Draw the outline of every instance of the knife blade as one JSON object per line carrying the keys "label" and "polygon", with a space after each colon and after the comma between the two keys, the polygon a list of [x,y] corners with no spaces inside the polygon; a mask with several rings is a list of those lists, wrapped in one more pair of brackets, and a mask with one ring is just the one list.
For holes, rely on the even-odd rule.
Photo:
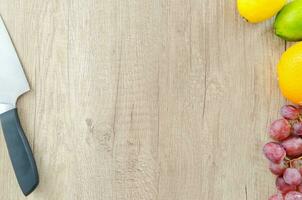
{"label": "knife blade", "polygon": [[22,67],[12,42],[4,24],[2,17],[0,17],[0,84],[0,103],[7,103],[15,105],[18,97],[22,94],[30,90],[30,88],[26,78]]}
{"label": "knife blade", "polygon": [[4,136],[12,164],[17,180],[24,195],[28,195],[37,187],[39,180],[36,164],[30,146],[22,128],[17,111],[16,104],[18,97],[30,90],[29,84],[27,80],[17,53],[1,16],[0,17],[0,119]]}

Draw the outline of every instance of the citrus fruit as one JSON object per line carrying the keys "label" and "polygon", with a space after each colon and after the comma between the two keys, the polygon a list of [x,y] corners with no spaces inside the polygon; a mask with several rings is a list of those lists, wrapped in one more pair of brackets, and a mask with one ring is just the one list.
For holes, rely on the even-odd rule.
{"label": "citrus fruit", "polygon": [[261,22],[272,17],[279,11],[280,11],[285,4],[287,0],[237,0],[237,5],[240,15],[246,19],[248,21],[252,23],[256,23]]}
{"label": "citrus fruit", "polygon": [[302,42],[299,42],[291,47],[286,51],[283,54],[278,65],[278,72],[279,86],[283,95],[288,99],[294,103],[301,105],[302,105]]}
{"label": "citrus fruit", "polygon": [[275,24],[274,22],[275,34],[278,36],[286,40],[291,41],[298,41],[302,40],[302,0],[295,0],[286,5],[278,14],[276,17]]}

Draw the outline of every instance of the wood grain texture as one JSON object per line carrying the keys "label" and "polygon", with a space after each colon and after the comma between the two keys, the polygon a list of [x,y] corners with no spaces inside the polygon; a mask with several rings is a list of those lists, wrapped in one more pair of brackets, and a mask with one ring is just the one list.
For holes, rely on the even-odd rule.
{"label": "wood grain texture", "polygon": [[[268,139],[266,132],[268,124],[278,116],[278,109],[284,102],[277,86],[275,65],[287,44],[273,35],[271,20],[254,26],[245,22],[236,14],[236,1],[210,0],[65,0],[36,1],[0,0],[0,12],[8,27],[33,90],[21,98],[18,104],[22,122],[35,155],[41,179],[39,188],[26,199],[34,200],[195,200],[267,199],[274,191],[274,179],[267,170],[267,164],[261,153],[262,146]],[[25,199],[20,192],[11,167],[2,135],[0,141],[0,199],[11,200]]]}

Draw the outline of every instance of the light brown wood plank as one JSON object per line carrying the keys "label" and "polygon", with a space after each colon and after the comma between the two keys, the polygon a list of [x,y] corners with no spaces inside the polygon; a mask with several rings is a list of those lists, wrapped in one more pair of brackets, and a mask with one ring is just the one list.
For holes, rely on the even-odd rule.
{"label": "light brown wood plank", "polygon": [[34,199],[65,199],[68,195],[68,176],[69,168],[72,164],[69,153],[68,144],[71,130],[70,117],[70,104],[66,93],[69,89],[68,80],[68,26],[68,5],[66,1],[53,1],[49,2],[31,2],[29,5],[29,11],[34,10],[35,14],[31,20],[38,24],[33,28],[36,32],[34,38],[37,44],[36,48],[32,50],[38,66],[35,69],[35,84],[32,91],[35,95],[35,133],[34,146],[35,156],[38,167],[40,178],[40,184],[35,193],[30,196]]}
{"label": "light brown wood plank", "polygon": [[116,3],[109,1],[70,1],[69,26],[69,73],[71,117],[72,130],[69,138],[71,146],[72,165],[70,169],[69,186],[70,194],[68,199],[112,199],[113,194],[112,181],[114,175],[112,162],[113,146],[115,137],[114,124],[118,74],[119,68],[119,31],[117,25],[117,20]]}
{"label": "light brown wood plank", "polygon": [[120,11],[118,24],[120,27],[120,42],[119,73],[117,89],[117,96],[115,110],[115,117],[114,132],[115,132],[113,161],[114,172],[113,183],[114,194],[113,199],[119,200],[128,199],[144,199],[148,200],[157,199],[158,195],[158,180],[159,176],[158,149],[158,133],[159,113],[158,109],[159,97],[159,85],[158,81],[159,65],[159,58],[161,51],[161,7],[159,1],[130,1],[120,1],[119,7],[116,9]]}

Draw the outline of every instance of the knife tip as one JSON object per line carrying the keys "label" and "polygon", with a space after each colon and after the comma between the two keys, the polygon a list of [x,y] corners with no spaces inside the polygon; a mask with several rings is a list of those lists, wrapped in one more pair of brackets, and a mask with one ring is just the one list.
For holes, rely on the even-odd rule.
{"label": "knife tip", "polygon": [[3,19],[2,15],[0,13],[0,25],[1,27],[5,27],[6,30],[6,26]]}
{"label": "knife tip", "polygon": [[1,14],[0,15],[0,19],[1,23],[3,23],[4,25],[4,21]]}

